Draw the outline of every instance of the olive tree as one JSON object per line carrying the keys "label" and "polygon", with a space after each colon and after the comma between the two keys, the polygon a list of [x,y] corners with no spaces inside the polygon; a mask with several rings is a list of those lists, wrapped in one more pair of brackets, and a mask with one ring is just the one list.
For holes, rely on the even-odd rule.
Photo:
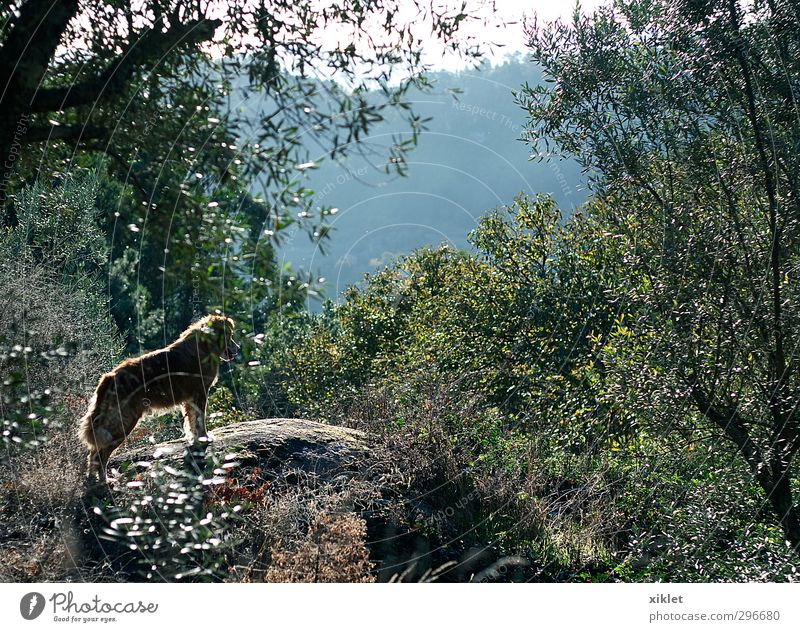
{"label": "olive tree", "polygon": [[[302,302],[307,282],[275,266],[273,248],[285,228],[299,222],[316,241],[327,238],[329,208],[315,206],[304,177],[320,157],[333,159],[352,151],[373,151],[376,168],[403,171],[405,153],[413,147],[422,122],[404,97],[411,86],[427,86],[422,44],[435,42],[461,56],[479,56],[473,41],[459,32],[483,10],[420,0],[339,0],[321,3],[314,0],[135,0],[14,0],[0,5],[0,217],[7,228],[17,224],[15,194],[32,181],[58,182],[66,174],[95,173],[100,155],[110,178],[104,190],[104,227],[113,245],[108,268],[110,289],[119,326],[130,329],[160,308],[173,323],[161,334],[169,338],[191,318],[193,307],[233,309],[224,302],[235,300],[256,315],[275,305]],[[401,112],[408,126],[382,145],[366,142],[370,128],[391,109]],[[257,97],[258,107],[243,105],[243,99]]]}
{"label": "olive tree", "polygon": [[800,314],[797,278],[800,249],[800,119],[797,106],[800,81],[800,14],[795,0],[770,0],[745,3],[734,0],[620,0],[590,15],[576,14],[570,23],[529,24],[530,46],[547,79],[544,84],[523,87],[518,98],[529,114],[527,134],[536,154],[565,153],[579,158],[606,213],[606,238],[624,242],[629,280],[626,299],[636,318],[625,323],[639,336],[639,376],[649,376],[643,400],[666,392],[676,408],[686,407],[683,417],[667,410],[652,411],[652,420],[696,425],[707,423],[728,442],[710,441],[713,451],[733,447],[758,484],[792,547],[800,552],[800,513],[792,489],[797,473],[796,455],[800,445],[800,414],[798,410]]}

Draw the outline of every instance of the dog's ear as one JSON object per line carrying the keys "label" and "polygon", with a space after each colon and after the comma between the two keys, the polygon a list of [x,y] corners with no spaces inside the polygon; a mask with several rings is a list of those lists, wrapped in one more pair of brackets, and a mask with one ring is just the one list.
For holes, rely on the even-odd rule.
{"label": "dog's ear", "polygon": [[214,333],[214,317],[208,317],[203,323],[201,327],[200,326],[200,331],[205,334],[210,334]]}

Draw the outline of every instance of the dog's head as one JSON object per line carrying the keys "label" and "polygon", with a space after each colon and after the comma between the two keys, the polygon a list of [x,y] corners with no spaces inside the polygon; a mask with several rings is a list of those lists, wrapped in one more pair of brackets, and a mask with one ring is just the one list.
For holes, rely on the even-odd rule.
{"label": "dog's head", "polygon": [[234,322],[232,319],[218,315],[212,315],[207,318],[202,327],[201,331],[208,336],[211,343],[218,353],[221,360],[226,361],[232,361],[241,347],[233,340]]}

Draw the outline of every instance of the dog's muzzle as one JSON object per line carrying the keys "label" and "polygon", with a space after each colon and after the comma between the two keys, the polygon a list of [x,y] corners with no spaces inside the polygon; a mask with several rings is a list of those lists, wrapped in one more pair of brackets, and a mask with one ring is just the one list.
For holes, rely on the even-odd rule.
{"label": "dog's muzzle", "polygon": [[221,354],[220,359],[224,361],[232,361],[235,357],[240,349],[240,347],[238,344],[231,340],[226,346],[225,350],[223,354]]}

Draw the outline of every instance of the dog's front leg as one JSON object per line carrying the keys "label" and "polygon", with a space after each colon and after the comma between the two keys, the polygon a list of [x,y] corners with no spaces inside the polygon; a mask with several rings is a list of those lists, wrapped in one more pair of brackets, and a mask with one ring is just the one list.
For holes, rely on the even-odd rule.
{"label": "dog's front leg", "polygon": [[207,434],[205,424],[206,396],[201,397],[197,397],[193,400],[183,405],[184,419],[186,439],[190,443],[194,443],[201,438],[207,438]]}
{"label": "dog's front leg", "polygon": [[205,423],[207,402],[207,396],[205,393],[200,397],[195,400],[195,405],[197,408],[197,414],[195,418],[195,434],[197,438],[207,439],[208,437]]}

